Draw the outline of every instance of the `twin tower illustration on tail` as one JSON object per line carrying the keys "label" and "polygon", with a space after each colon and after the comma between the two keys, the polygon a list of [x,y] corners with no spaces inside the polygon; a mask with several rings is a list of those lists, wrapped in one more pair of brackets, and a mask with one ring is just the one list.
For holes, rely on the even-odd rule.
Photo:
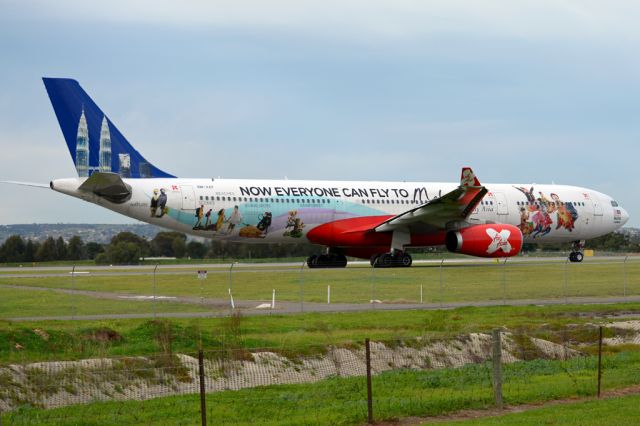
{"label": "twin tower illustration on tail", "polygon": [[132,146],[97,105],[92,100],[76,81],[71,79],[43,78],[44,83],[60,125],[71,156],[74,162],[79,177],[89,177],[93,172],[116,173],[125,178],[151,178],[174,177],[151,164],[136,150]]}

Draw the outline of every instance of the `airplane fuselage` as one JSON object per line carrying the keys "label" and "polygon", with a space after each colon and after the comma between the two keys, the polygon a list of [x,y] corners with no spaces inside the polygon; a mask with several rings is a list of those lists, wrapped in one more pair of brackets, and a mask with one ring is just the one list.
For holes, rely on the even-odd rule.
{"label": "airplane fuselage", "polygon": [[[459,184],[450,183],[272,180],[198,179],[170,178],[142,179],[123,179],[131,188],[131,197],[124,202],[114,203],[94,194],[78,191],[78,187],[87,178],[73,178],[52,181],[53,189],[91,202],[138,220],[200,237],[242,242],[290,243],[308,241],[308,233],[320,225],[345,219],[356,218],[394,216],[428,202],[455,189]],[[463,223],[452,223],[453,228],[479,224],[502,223],[516,226],[521,230],[525,242],[555,243],[590,239],[616,230],[626,222],[628,215],[610,196],[591,189],[562,185],[501,184],[484,184],[488,192]],[[410,245],[428,245],[444,243],[436,237],[425,242],[415,237]]]}

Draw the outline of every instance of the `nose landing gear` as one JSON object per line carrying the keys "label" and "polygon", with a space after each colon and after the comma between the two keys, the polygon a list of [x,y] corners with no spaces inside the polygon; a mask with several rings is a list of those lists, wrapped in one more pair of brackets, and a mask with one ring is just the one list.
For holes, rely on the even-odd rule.
{"label": "nose landing gear", "polygon": [[572,250],[570,254],[569,255],[569,261],[578,263],[583,261],[584,257],[583,251],[585,243],[584,239],[583,241],[575,241],[573,244]]}

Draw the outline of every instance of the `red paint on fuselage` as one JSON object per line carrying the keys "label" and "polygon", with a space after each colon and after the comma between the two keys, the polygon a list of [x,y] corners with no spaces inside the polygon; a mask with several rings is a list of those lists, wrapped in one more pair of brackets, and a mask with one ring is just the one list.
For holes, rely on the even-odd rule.
{"label": "red paint on fuselage", "polygon": [[386,215],[384,216],[373,216],[359,217],[339,220],[323,224],[316,227],[307,233],[307,237],[312,243],[322,245],[333,247],[391,246],[391,233],[379,233],[372,230],[377,226],[394,216],[392,215]]}
{"label": "red paint on fuselage", "polygon": [[[372,216],[344,219],[331,222],[320,225],[308,232],[307,237],[312,243],[331,247],[343,248],[346,255],[362,258],[368,258],[373,255],[390,251],[392,239],[392,232],[377,232],[373,229],[394,216],[390,215],[383,216]],[[411,234],[410,246],[432,246],[444,244],[446,232],[442,231],[438,231],[426,234]]]}

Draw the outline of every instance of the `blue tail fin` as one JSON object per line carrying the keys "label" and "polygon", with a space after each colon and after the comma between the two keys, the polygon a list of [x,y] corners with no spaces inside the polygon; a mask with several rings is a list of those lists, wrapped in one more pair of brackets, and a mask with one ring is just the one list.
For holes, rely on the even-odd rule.
{"label": "blue tail fin", "polygon": [[150,163],[136,150],[132,146],[81,87],[77,81],[71,79],[49,78],[43,78],[44,83],[72,158],[79,176],[89,176],[96,171],[117,173],[126,178],[148,178],[175,177],[157,168]]}

